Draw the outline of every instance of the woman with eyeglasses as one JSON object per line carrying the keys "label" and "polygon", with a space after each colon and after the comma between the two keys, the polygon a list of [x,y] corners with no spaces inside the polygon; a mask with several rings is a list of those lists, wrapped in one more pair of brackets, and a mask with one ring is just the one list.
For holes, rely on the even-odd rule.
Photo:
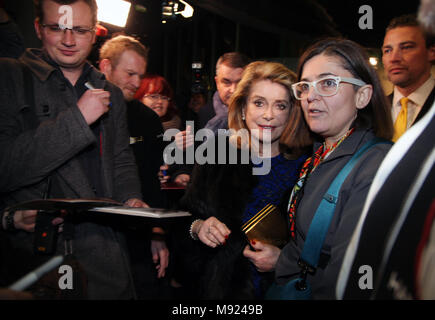
{"label": "woman with eyeglasses", "polygon": [[[388,106],[381,85],[374,69],[369,65],[367,56],[362,48],[353,41],[342,39],[327,38],[316,43],[306,50],[300,59],[298,70],[298,82],[292,85],[293,93],[300,103],[306,122],[315,138],[312,156],[304,163],[297,182],[292,191],[288,204],[288,212],[290,220],[291,241],[282,249],[274,265],[258,260],[256,251],[245,250],[245,255],[253,261],[259,270],[275,269],[275,281],[282,285],[302,276],[300,258],[313,217],[325,193],[334,179],[345,165],[358,150],[369,141],[376,137],[390,140],[393,133],[393,126]],[[381,162],[391,146],[388,142],[373,146],[361,156],[356,164],[341,186],[332,219],[323,242],[318,264],[311,269],[306,278],[312,289],[312,298],[325,299],[335,299],[335,284],[347,245],[361,213],[366,196],[373,178]]]}
{"label": "woman with eyeglasses", "polygon": [[178,112],[173,99],[173,91],[167,80],[163,76],[150,74],[145,76],[141,83],[141,85],[135,95],[135,99],[139,100],[148,107],[158,114],[161,120],[165,131],[172,128],[181,129],[181,118],[177,115]]}

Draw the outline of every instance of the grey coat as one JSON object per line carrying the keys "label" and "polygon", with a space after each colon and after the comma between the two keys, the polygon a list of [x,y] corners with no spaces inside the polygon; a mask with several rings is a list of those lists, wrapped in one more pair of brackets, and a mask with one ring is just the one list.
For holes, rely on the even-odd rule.
{"label": "grey coat", "polygon": [[[95,136],[76,105],[78,98],[74,88],[63,76],[59,69],[52,66],[40,58],[41,51],[37,49],[28,49],[19,60],[30,68],[33,80],[36,112],[40,123],[35,130],[25,130],[22,116],[27,109],[23,91],[23,78],[19,64],[10,60],[0,61],[0,151],[0,190],[3,207],[28,200],[42,198],[47,175],[55,175],[62,195],[68,198],[91,198],[95,195],[77,157],[78,153],[88,146],[96,142]],[[130,298],[134,296],[127,258],[120,234],[107,226],[85,220],[75,226],[74,252],[88,274],[89,280],[88,294],[90,298]],[[140,185],[133,156],[129,147],[125,105],[122,93],[118,88],[106,81],[101,73],[92,67],[87,79],[97,88],[103,88],[110,91],[112,105],[108,113],[102,116],[101,129],[102,134],[101,161],[104,197],[122,201],[132,198],[141,198]],[[15,234],[9,234],[12,245],[18,251],[31,251],[32,234],[21,231]],[[58,248],[62,248],[60,240]]]}
{"label": "grey coat", "polygon": [[[349,242],[362,210],[370,185],[381,162],[392,145],[386,144],[377,144],[360,157],[360,159],[343,183],[339,195],[336,209],[323,245],[319,266],[315,274],[308,276],[308,280],[312,287],[314,299],[334,299],[335,282],[336,282],[346,248]],[[341,143],[334,152],[315,169],[308,178],[305,185],[303,194],[296,212],[296,241],[289,242],[283,249],[277,262],[275,274],[277,282],[281,284],[285,283],[299,275],[300,269],[297,264],[310,225],[315,212],[324,194],[335,177],[356,151],[375,136],[370,130],[357,130]],[[315,144],[314,151],[321,145]]]}

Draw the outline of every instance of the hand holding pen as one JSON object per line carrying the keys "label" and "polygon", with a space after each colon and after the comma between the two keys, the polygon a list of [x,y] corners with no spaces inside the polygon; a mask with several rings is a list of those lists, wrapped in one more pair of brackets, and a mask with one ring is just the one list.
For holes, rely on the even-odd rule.
{"label": "hand holding pen", "polygon": [[110,92],[106,91],[102,89],[96,89],[88,82],[84,85],[89,89],[82,96],[77,103],[78,106],[87,124],[90,125],[100,118],[104,114],[109,111],[110,103]]}

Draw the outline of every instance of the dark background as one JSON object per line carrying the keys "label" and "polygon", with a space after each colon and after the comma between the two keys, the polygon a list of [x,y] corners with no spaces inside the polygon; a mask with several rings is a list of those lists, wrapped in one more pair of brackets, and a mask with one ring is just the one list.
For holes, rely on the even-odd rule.
{"label": "dark background", "polygon": [[[295,71],[298,57],[306,46],[317,38],[328,36],[342,36],[352,39],[370,50],[371,54],[379,56],[385,29],[392,17],[407,13],[416,13],[419,4],[419,0],[405,1],[390,0],[384,1],[362,0],[303,0],[299,1],[279,0],[187,0],[194,8],[194,16],[188,20],[178,15],[176,20],[169,19],[166,24],[161,24],[162,0],[131,0],[132,6],[126,28],[122,29],[102,23],[109,31],[109,36],[98,40],[94,51],[90,58],[92,62],[96,62],[99,46],[114,33],[121,32],[137,37],[150,48],[149,72],[161,74],[167,78],[179,96],[189,96],[193,77],[191,66],[192,61],[199,61],[203,63],[202,80],[204,85],[211,93],[214,89],[214,66],[219,56],[225,52],[240,51],[255,59],[279,60]],[[36,47],[40,45],[34,33],[33,26],[34,13],[31,0],[3,0],[8,11],[20,27],[27,47]],[[358,23],[362,15],[358,11],[361,5],[370,5],[373,11],[373,30],[360,30]],[[146,8],[146,12],[140,12],[133,9],[136,4]]]}

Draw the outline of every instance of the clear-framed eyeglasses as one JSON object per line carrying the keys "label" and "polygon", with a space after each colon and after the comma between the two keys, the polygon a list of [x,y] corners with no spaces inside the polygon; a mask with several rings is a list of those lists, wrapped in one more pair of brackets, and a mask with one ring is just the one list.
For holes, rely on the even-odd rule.
{"label": "clear-framed eyeglasses", "polygon": [[96,29],[94,28],[88,28],[80,26],[76,26],[71,28],[69,28],[65,25],[53,24],[40,24],[41,27],[46,28],[47,32],[53,35],[60,35],[65,34],[66,30],[70,30],[74,36],[79,37],[86,37],[92,33]]}
{"label": "clear-framed eyeglasses", "polygon": [[311,82],[303,81],[292,84],[292,88],[294,95],[296,99],[301,100],[305,99],[308,95],[311,87],[314,87],[315,91],[321,96],[326,97],[335,95],[338,91],[339,85],[342,82],[350,83],[359,86],[363,86],[367,84],[359,79],[351,78],[336,76],[327,76],[327,77]]}
{"label": "clear-framed eyeglasses", "polygon": [[171,99],[172,98],[163,95],[157,94],[151,94],[149,95],[148,95],[143,96],[150,99],[154,102],[155,102],[159,100],[165,101],[169,102]]}

